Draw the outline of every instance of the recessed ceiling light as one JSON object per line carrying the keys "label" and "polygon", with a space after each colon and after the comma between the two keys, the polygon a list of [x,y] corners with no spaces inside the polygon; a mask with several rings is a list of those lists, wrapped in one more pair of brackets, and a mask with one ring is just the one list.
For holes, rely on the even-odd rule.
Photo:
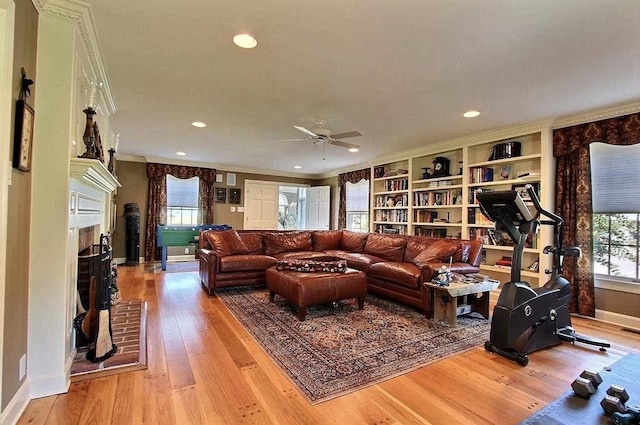
{"label": "recessed ceiling light", "polygon": [[350,152],[358,152],[359,150],[359,148],[351,148],[347,150]]}
{"label": "recessed ceiling light", "polygon": [[238,34],[233,37],[233,42],[238,46],[242,48],[248,49],[253,48],[257,46],[257,40],[253,37],[251,35],[245,34]]}
{"label": "recessed ceiling light", "polygon": [[299,165],[295,165],[294,168],[296,169],[300,169],[303,168]]}
{"label": "recessed ceiling light", "polygon": [[175,153],[177,154],[175,155],[181,156],[185,156],[186,154],[185,152],[179,151]]}
{"label": "recessed ceiling light", "polygon": [[202,128],[206,127],[206,124],[202,122],[198,121],[194,121],[196,122],[192,122],[192,126],[200,128]]}
{"label": "recessed ceiling light", "polygon": [[472,111],[468,111],[463,114],[464,117],[469,118],[476,117],[480,115],[480,113],[479,111],[471,110]]}

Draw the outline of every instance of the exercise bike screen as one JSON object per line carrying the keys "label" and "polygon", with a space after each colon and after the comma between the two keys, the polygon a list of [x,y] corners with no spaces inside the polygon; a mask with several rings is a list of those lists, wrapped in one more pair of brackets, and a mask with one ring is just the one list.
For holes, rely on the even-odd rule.
{"label": "exercise bike screen", "polygon": [[496,222],[506,219],[515,223],[520,223],[533,220],[535,217],[531,212],[520,196],[517,191],[510,190],[504,191],[481,192],[477,194],[478,202],[483,213],[493,221]]}

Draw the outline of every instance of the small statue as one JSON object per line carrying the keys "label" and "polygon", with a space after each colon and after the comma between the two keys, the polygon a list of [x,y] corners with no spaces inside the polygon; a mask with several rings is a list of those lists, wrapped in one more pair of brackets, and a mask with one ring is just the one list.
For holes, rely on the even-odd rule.
{"label": "small statue", "polygon": [[442,265],[438,271],[438,274],[433,278],[432,282],[438,285],[443,286],[448,286],[451,282],[453,277],[451,271],[444,265]]}
{"label": "small statue", "polygon": [[424,171],[422,175],[422,179],[427,179],[431,177],[431,176],[429,172],[431,169],[430,167],[426,167],[421,169],[425,170]]}

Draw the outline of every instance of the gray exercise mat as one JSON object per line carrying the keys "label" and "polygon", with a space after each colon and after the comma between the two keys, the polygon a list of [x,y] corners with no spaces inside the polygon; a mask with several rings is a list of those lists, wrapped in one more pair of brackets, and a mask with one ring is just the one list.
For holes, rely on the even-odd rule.
{"label": "gray exercise mat", "polygon": [[568,425],[583,424],[598,424],[607,425],[611,423],[610,418],[605,415],[600,403],[610,385],[615,384],[625,387],[630,396],[627,406],[640,405],[640,355],[628,354],[616,362],[600,371],[603,381],[592,396],[588,399],[575,395],[571,388],[560,397],[544,408],[521,422],[521,425],[553,425],[564,424]]}

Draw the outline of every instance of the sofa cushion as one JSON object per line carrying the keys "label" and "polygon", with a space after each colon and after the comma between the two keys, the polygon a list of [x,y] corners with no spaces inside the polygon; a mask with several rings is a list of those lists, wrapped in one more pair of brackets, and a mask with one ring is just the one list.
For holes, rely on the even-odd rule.
{"label": "sofa cushion", "polygon": [[328,231],[313,231],[312,236],[313,250],[316,251],[332,250],[336,250],[340,248],[340,244],[342,237],[342,230],[330,230]]}
{"label": "sofa cushion", "polygon": [[253,255],[259,255],[264,254],[263,235],[258,232],[243,232],[238,234],[245,244],[248,250],[248,254]]}
{"label": "sofa cushion", "polygon": [[233,230],[213,231],[206,232],[206,237],[209,243],[218,256],[223,257],[231,255],[247,254],[249,251],[247,247],[236,231],[232,229]]}
{"label": "sofa cushion", "polygon": [[375,278],[391,281],[400,285],[416,289],[418,289],[420,284],[420,277],[421,273],[419,268],[415,264],[400,262],[382,262],[373,264],[369,267],[368,276]]}
{"label": "sofa cushion", "polygon": [[265,248],[265,255],[274,255],[282,252],[303,251],[313,251],[311,232],[307,231],[302,231],[298,232],[289,232],[275,233],[269,232],[264,234]]}
{"label": "sofa cushion", "polygon": [[342,250],[350,252],[363,252],[363,251],[368,235],[370,234],[366,233],[355,232],[347,230],[342,230],[342,237],[340,245]]}
{"label": "sofa cushion", "polygon": [[385,261],[385,259],[371,255],[362,253],[357,253],[341,251],[330,251],[332,250],[326,252],[335,258],[339,258],[347,260],[348,267],[353,268],[366,273],[371,265],[376,263]]}
{"label": "sofa cushion", "polygon": [[260,270],[264,270],[275,265],[278,260],[272,257],[264,255],[230,255],[220,259],[220,271],[223,272],[245,271]]}
{"label": "sofa cushion", "polygon": [[402,262],[407,241],[406,237],[400,236],[377,234],[372,234],[367,238],[363,253],[373,255],[394,262]]}
{"label": "sofa cushion", "polygon": [[455,241],[441,240],[430,241],[426,239],[413,238],[409,238],[406,249],[403,262],[412,263],[420,267],[428,263],[433,262],[446,261],[453,255],[457,248]]}

